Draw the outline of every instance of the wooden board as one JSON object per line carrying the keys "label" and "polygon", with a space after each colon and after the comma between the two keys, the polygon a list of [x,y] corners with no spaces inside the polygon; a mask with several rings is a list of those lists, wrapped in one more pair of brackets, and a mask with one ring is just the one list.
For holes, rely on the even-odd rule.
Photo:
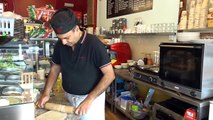
{"label": "wooden board", "polygon": [[65,113],[54,111],[47,111],[49,112],[45,112],[45,113],[40,115],[35,118],[35,120],[65,120],[66,116],[67,118],[67,113]]}

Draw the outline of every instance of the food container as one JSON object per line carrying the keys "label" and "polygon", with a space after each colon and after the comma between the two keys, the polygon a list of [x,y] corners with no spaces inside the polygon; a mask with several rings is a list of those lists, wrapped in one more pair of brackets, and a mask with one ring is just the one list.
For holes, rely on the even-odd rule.
{"label": "food container", "polygon": [[128,68],[128,63],[121,63],[122,68],[125,68],[123,69]]}
{"label": "food container", "polygon": [[39,80],[44,80],[45,78],[45,70],[43,69],[39,69],[37,72],[37,76]]}
{"label": "food container", "polygon": [[133,117],[138,120],[140,120],[146,117],[148,113],[149,112],[143,111],[133,111],[133,109],[130,113],[132,116]]}
{"label": "food container", "polygon": [[115,65],[115,67],[114,65],[115,69],[121,69],[123,67],[120,65]]}
{"label": "food container", "polygon": [[135,61],[133,60],[127,60],[127,63],[131,63]]}
{"label": "food container", "polygon": [[10,86],[5,86],[0,89],[0,94],[3,95],[7,95],[16,94],[21,95],[23,93],[23,89],[18,85],[12,85]]}
{"label": "food container", "polygon": [[130,101],[134,101],[132,100],[134,99],[129,96],[121,96],[120,101],[120,107],[125,110],[129,109],[128,108],[128,102]]}
{"label": "food container", "polygon": [[209,20],[208,21],[208,27],[213,27],[213,19]]}
{"label": "food container", "polygon": [[0,75],[0,80],[5,80],[5,75],[1,74]]}
{"label": "food container", "polygon": [[21,78],[21,76],[19,75],[10,75],[6,77],[6,80],[20,80]]}
{"label": "food container", "polygon": [[13,39],[13,37],[5,36],[0,36],[0,43],[1,45],[5,44],[9,42]]}

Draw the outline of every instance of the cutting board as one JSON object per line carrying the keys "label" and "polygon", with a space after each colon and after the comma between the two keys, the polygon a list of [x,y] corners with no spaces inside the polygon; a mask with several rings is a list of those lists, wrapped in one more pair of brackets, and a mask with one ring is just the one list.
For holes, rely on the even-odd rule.
{"label": "cutting board", "polygon": [[67,113],[65,113],[54,111],[47,111],[49,112],[45,112],[45,113],[40,115],[35,118],[35,120],[65,120],[66,116],[67,118]]}

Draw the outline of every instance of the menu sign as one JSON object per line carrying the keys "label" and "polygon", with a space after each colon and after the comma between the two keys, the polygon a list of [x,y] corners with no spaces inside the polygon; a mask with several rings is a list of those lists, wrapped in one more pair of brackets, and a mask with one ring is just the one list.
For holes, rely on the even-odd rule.
{"label": "menu sign", "polygon": [[153,0],[107,0],[107,18],[110,18],[123,15],[139,12],[148,10],[152,9],[153,4]]}

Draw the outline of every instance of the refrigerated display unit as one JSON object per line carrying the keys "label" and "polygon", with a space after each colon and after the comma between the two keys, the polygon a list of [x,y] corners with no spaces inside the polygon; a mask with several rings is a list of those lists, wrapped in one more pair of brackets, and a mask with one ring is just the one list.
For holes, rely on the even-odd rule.
{"label": "refrigerated display unit", "polygon": [[37,46],[31,45],[33,44],[28,44],[22,41],[11,41],[5,44],[0,44],[0,113],[1,119],[6,120],[34,120],[34,104],[33,97],[34,99],[33,92],[33,81],[35,78],[34,69],[35,69],[38,56],[38,53]]}

